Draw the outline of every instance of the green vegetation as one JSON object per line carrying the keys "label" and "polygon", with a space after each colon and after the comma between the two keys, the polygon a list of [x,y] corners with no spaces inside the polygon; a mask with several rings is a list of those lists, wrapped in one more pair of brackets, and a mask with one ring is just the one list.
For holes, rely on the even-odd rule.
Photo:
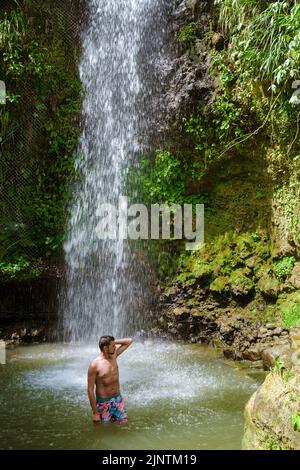
{"label": "green vegetation", "polygon": [[295,431],[300,432],[300,413],[296,413],[291,416],[291,420],[292,426],[294,430]]}
{"label": "green vegetation", "polygon": [[180,30],[177,35],[177,38],[179,42],[187,43],[191,43],[195,41],[197,38],[197,31],[198,25],[194,21],[183,26]]}
{"label": "green vegetation", "polygon": [[[212,65],[211,72],[215,77],[218,91],[209,109],[204,101],[198,102],[198,113],[191,115],[183,116],[181,125],[182,141],[189,142],[189,146],[179,153],[170,148],[161,150],[160,155],[169,156],[168,172],[159,171],[160,183],[169,182],[173,179],[177,182],[177,175],[187,174],[187,167],[199,181],[207,174],[211,164],[225,155],[244,151],[246,145],[250,149],[255,148],[263,155],[266,151],[266,141],[271,140],[272,144],[268,158],[278,161],[278,154],[286,155],[288,148],[288,155],[295,159],[299,154],[299,141],[291,122],[297,123],[299,110],[292,99],[294,79],[300,73],[299,50],[300,6],[292,2],[275,2],[239,0],[232,1],[220,0],[216,3],[219,9],[219,21],[217,26],[225,37],[227,46],[223,51],[213,50],[211,58]],[[183,27],[180,34],[182,39],[191,37],[196,28],[196,23],[189,23]],[[265,195],[258,187],[256,193],[258,199],[263,199]],[[173,155],[173,165],[169,164]],[[167,201],[169,195],[164,193]]]}
{"label": "green vegetation", "polygon": [[[22,278],[23,274],[35,277],[41,272],[41,260],[60,250],[64,237],[67,212],[68,188],[75,175],[74,162],[79,133],[78,117],[81,105],[81,86],[77,69],[79,50],[71,26],[63,21],[65,7],[59,2],[30,2],[22,1],[13,3],[11,8],[4,13],[0,11],[0,78],[5,81],[7,92],[6,105],[0,105],[0,200],[1,222],[0,247],[0,270],[4,278]],[[68,10],[76,26],[76,5]]]}
{"label": "green vegetation", "polygon": [[187,182],[194,178],[196,181],[198,178],[198,164],[190,160],[184,161],[169,151],[159,150],[155,154],[153,159],[149,158],[144,158],[140,164],[140,170],[130,169],[128,177],[128,184],[133,184],[140,189],[139,197],[143,198],[144,202],[148,203],[167,204],[202,203],[205,201],[205,197],[201,195],[188,195],[186,191],[187,186]]}
{"label": "green vegetation", "polygon": [[276,373],[277,374],[282,375],[282,373],[284,369],[284,364],[280,356],[277,356],[275,359],[275,364],[272,370],[272,372]]}
{"label": "green vegetation", "polygon": [[285,295],[281,298],[278,301],[283,326],[286,328],[289,328],[300,325],[300,292],[297,291],[292,293]]}
{"label": "green vegetation", "polygon": [[192,278],[201,281],[203,285],[208,284],[211,290],[219,292],[226,290],[230,290],[238,294],[248,294],[254,289],[255,285],[254,280],[263,275],[262,267],[265,266],[269,256],[268,246],[264,242],[263,235],[258,235],[258,232],[239,235],[233,232],[227,232],[222,236],[218,237],[211,242],[207,244],[200,250],[189,254],[185,253],[181,256],[179,266],[179,274],[176,280],[186,286],[187,279],[190,283]]}
{"label": "green vegetation", "polygon": [[282,377],[285,382],[287,382],[292,378],[294,377],[294,372],[293,372],[289,369],[287,369],[283,371]]}
{"label": "green vegetation", "polygon": [[[261,229],[270,222],[271,199],[275,200],[285,217],[286,230],[290,232],[295,240],[299,239],[299,210],[294,201],[299,199],[299,174],[300,142],[298,138],[300,113],[294,93],[294,82],[300,75],[300,5],[295,1],[273,2],[262,0],[217,0],[215,22],[206,38],[202,39],[204,46],[216,31],[223,36],[225,47],[211,50],[211,74],[215,81],[216,92],[212,101],[198,100],[196,112],[182,114],[178,128],[179,138],[142,162],[139,179],[141,190],[149,203],[168,203],[201,202],[205,203],[206,243],[202,250],[191,254],[184,253],[178,265],[177,281],[183,285],[190,286],[200,282],[218,293],[230,291],[237,295],[261,295],[276,302],[270,316],[281,317],[284,326],[289,327],[298,324],[298,304],[287,307],[281,304],[281,294],[287,287],[288,279],[297,260],[297,254],[282,256],[270,244],[270,233]],[[193,22],[183,26],[177,36],[178,40],[193,48],[197,33],[197,23]],[[236,174],[245,175],[234,180]],[[268,173],[270,185],[266,182]],[[211,186],[206,191],[207,183]]]}
{"label": "green vegetation", "polygon": [[294,257],[293,256],[290,256],[286,257],[281,260],[275,262],[275,266],[274,270],[277,277],[283,279],[281,278],[286,278],[287,276],[291,274],[292,271],[296,261]]}
{"label": "green vegetation", "polygon": [[282,306],[283,318],[283,326],[287,328],[292,328],[290,327],[296,326],[300,324],[300,303],[293,305],[290,309],[286,309]]}

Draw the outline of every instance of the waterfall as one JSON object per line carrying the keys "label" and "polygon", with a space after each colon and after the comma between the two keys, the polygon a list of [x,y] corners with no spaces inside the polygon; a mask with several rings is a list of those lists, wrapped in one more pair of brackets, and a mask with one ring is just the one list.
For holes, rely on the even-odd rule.
{"label": "waterfall", "polygon": [[147,268],[127,240],[100,240],[95,230],[99,221],[97,209],[101,203],[109,203],[117,207],[120,195],[127,195],[124,186],[124,170],[137,162],[149,144],[145,135],[151,126],[151,98],[157,87],[154,62],[161,53],[167,20],[168,0],[87,0],[88,18],[82,36],[83,51],[80,66],[80,75],[84,90],[82,135],[80,141],[76,166],[81,178],[74,190],[67,239],[64,246],[66,263],[66,285],[63,290],[61,304],[63,319],[64,338],[77,341],[95,339],[102,334],[124,335],[131,334],[144,324],[147,316],[148,276]]}

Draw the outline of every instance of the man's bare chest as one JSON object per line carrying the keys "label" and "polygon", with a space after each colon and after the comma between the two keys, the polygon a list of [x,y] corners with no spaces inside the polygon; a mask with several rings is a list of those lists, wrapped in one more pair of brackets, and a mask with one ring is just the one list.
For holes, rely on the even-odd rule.
{"label": "man's bare chest", "polygon": [[108,361],[106,362],[98,365],[100,366],[97,369],[97,376],[102,379],[104,379],[110,377],[118,376],[119,372],[118,365],[116,361]]}

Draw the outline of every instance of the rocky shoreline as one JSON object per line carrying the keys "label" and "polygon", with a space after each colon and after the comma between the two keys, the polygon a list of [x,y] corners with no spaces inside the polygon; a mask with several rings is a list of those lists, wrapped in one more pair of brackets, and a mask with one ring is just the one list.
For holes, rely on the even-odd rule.
{"label": "rocky shoreline", "polygon": [[223,351],[224,358],[235,360],[245,360],[253,362],[259,368],[269,369],[274,366],[276,357],[286,357],[291,351],[293,338],[300,334],[300,328],[284,328],[279,323],[256,321],[249,317],[249,306],[240,306],[237,301],[225,299],[222,295],[218,296],[209,295],[200,302],[199,297],[205,296],[205,292],[198,291],[198,299],[192,296],[189,289],[184,290],[179,285],[175,285],[167,292],[162,294],[160,300],[160,307],[157,317],[156,325],[151,331],[151,335],[158,336],[168,339],[178,339],[193,343],[208,344]]}

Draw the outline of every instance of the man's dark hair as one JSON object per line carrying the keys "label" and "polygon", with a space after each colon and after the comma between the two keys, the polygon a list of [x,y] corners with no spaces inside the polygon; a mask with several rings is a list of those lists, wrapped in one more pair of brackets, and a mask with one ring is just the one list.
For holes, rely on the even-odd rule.
{"label": "man's dark hair", "polygon": [[104,350],[102,349],[106,346],[109,346],[110,343],[116,339],[112,336],[106,335],[102,336],[101,335],[99,342],[99,347],[102,352]]}

